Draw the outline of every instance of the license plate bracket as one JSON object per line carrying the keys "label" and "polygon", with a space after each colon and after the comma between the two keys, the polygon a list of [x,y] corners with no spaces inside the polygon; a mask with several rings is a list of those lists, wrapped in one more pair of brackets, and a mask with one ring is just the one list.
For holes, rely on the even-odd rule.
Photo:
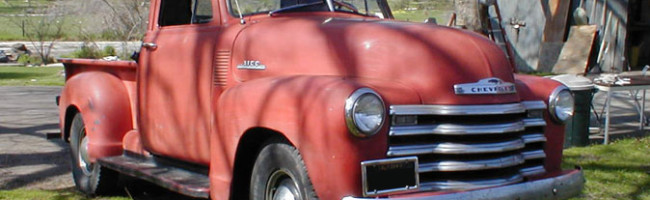
{"label": "license plate bracket", "polygon": [[365,161],[361,163],[363,178],[363,196],[375,196],[400,193],[407,191],[413,191],[419,189],[418,161],[418,157],[405,157],[401,158],[397,158]]}

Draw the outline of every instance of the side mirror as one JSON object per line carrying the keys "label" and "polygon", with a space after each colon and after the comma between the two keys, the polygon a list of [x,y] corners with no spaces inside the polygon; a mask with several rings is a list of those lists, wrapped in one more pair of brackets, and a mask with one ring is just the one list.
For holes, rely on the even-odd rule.
{"label": "side mirror", "polygon": [[140,52],[136,51],[134,51],[132,55],[130,57],[131,59],[137,62],[139,62]]}
{"label": "side mirror", "polygon": [[436,25],[438,24],[436,18],[431,17],[427,18],[424,22],[424,23],[431,24],[436,24]]}

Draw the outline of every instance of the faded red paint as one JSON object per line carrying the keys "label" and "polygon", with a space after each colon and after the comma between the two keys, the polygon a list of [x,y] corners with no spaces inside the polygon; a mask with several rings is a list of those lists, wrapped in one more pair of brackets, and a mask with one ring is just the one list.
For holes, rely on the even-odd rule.
{"label": "faded red paint", "polygon": [[[544,150],[547,156],[545,166],[546,170],[551,173],[557,172],[561,170],[562,154],[565,133],[564,126],[553,122],[549,112],[545,112],[544,119],[548,122],[544,133],[548,141],[553,141],[551,142],[547,142]],[[553,90],[562,85],[561,83],[547,79],[528,75],[516,75],[518,92],[522,96],[522,100],[543,100],[548,105],[549,97],[553,91]]]}
{"label": "faded red paint", "polygon": [[[78,59],[80,60],[61,60],[66,66],[66,87],[61,91],[60,108],[60,121],[65,122],[66,119],[72,120],[73,116],[66,116],[67,109],[72,108],[78,110],[82,114],[86,128],[86,132],[89,138],[89,153],[92,160],[96,158],[115,155],[120,155],[122,152],[122,136],[128,131],[134,129],[135,125],[132,116],[135,116],[132,110],[134,100],[132,90],[127,88],[133,86],[135,67],[134,62],[106,62]],[[65,123],[61,123],[61,129],[65,130]]]}
{"label": "faded red paint", "polygon": [[[387,147],[387,125],[375,136],[362,140],[349,134],[344,121],[344,104],[349,95],[358,88],[367,87],[379,92],[387,106],[402,104],[436,104],[449,105],[510,103],[525,100],[548,100],[549,93],[561,84],[548,79],[512,74],[512,67],[500,48],[484,37],[470,32],[445,27],[378,19],[349,14],[324,12],[248,16],[244,25],[228,13],[225,1],[214,1],[213,10],[217,11],[211,23],[161,28],[157,23],[159,0],[151,2],[150,22],[144,42],[157,43],[157,50],[142,48],[139,64],[133,62],[68,59],[62,61],[66,66],[67,81],[61,96],[61,129],[65,130],[66,110],[73,106],[83,114],[90,139],[91,158],[119,155],[123,149],[142,154],[152,153],[210,167],[211,199],[229,199],[236,152],[243,134],[254,128],[265,128],[282,134],[300,151],[318,196],[323,199],[339,199],[345,196],[361,196],[360,161],[385,158]],[[453,84],[476,82],[489,76],[516,83],[518,94],[469,96],[454,94]],[[545,150],[548,156],[546,166],[549,173],[560,173],[564,126],[550,122],[547,112],[545,118],[548,123],[545,134],[549,141]],[[267,66],[267,70],[238,70],[236,66],[245,60],[258,60]],[[223,70],[219,77],[213,70]]]}

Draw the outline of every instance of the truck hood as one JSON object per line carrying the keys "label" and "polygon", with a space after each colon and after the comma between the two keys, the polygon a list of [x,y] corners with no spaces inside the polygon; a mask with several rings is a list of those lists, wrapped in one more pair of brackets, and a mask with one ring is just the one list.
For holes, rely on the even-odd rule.
{"label": "truck hood", "polygon": [[406,89],[412,89],[420,95],[420,101],[425,104],[483,104],[517,102],[520,97],[516,94],[505,94],[457,95],[454,91],[454,85],[459,84],[474,83],[487,78],[497,78],[509,83],[515,83],[511,67],[503,51],[491,41],[483,36],[462,30],[434,25],[362,18],[336,18],[319,16],[309,17],[295,17],[289,16],[272,17],[250,21],[237,37],[232,52],[232,63],[236,81],[244,82],[249,80],[273,76],[309,75],[338,76],[360,80],[369,79],[402,86]]}

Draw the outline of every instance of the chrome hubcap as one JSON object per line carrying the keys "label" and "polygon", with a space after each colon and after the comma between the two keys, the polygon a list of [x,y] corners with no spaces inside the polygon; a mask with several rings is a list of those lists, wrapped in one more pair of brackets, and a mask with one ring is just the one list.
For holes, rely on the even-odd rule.
{"label": "chrome hubcap", "polygon": [[90,175],[92,170],[92,164],[88,155],[88,138],[85,134],[85,129],[82,133],[82,138],[79,142],[78,149],[78,153],[79,166],[82,170],[85,175]]}
{"label": "chrome hubcap", "polygon": [[280,170],[273,173],[270,178],[267,184],[266,195],[266,199],[273,200],[301,200],[300,194],[296,182],[285,172]]}

